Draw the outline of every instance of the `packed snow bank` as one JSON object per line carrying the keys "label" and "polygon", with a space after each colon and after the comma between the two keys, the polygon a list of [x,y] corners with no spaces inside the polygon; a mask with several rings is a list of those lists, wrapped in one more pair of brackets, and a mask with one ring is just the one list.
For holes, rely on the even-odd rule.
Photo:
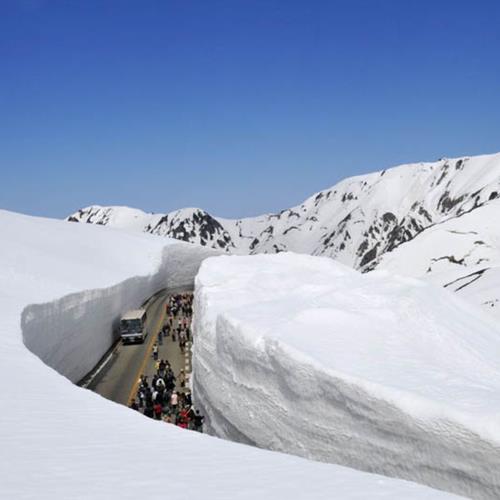
{"label": "packed snow bank", "polygon": [[[267,452],[219,440],[147,419],[139,414],[74,385],[57,370],[76,380],[110,342],[110,325],[119,310],[166,285],[183,284],[192,280],[199,263],[210,251],[159,238],[30,217],[0,211],[0,283],[0,308],[2,320],[2,347],[0,351],[0,479],[0,499],[156,499],[168,497],[174,499],[201,498],[223,500],[266,498],[295,499],[367,498],[444,499],[452,496],[419,485]],[[22,327],[27,344],[56,369],[51,369],[24,346]]]}
{"label": "packed snow bank", "polygon": [[195,284],[193,379],[196,402],[207,415],[209,431],[218,436],[311,458],[412,480],[478,498],[500,498],[500,327],[484,313],[443,289],[408,278],[395,278],[379,271],[363,275],[326,258],[281,254],[275,256],[223,257],[203,262]]}

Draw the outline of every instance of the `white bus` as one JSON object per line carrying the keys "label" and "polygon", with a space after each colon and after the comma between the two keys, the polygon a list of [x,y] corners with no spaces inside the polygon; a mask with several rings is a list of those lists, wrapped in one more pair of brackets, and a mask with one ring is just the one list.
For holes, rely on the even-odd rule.
{"label": "white bus", "polygon": [[145,325],[147,316],[145,309],[130,310],[122,316],[120,323],[120,334],[123,344],[138,342],[143,343],[148,333]]}

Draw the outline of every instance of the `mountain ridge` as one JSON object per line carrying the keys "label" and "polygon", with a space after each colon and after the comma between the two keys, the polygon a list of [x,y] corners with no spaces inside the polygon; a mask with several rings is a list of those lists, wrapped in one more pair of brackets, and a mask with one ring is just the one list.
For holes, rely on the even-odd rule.
{"label": "mountain ridge", "polygon": [[[141,210],[124,207],[104,207],[95,205],[84,208],[68,217],[68,221],[98,224],[170,237],[236,254],[272,253],[289,251],[333,258],[349,266],[364,272],[387,266],[388,256],[404,245],[410,245],[417,235],[456,218],[460,227],[460,218],[490,204],[500,207],[496,202],[500,197],[500,153],[488,155],[441,159],[436,162],[424,162],[401,165],[368,174],[354,176],[343,180],[329,188],[315,193],[300,204],[276,213],[238,219],[227,219],[213,216],[201,208],[185,208],[162,214],[147,214]],[[438,259],[453,253],[444,248],[433,258]],[[484,223],[476,217],[474,221],[480,233]],[[449,266],[458,265],[450,259]],[[407,250],[395,253],[408,254]],[[405,266],[397,264],[398,270]]]}
{"label": "mountain ridge", "polygon": [[[373,233],[392,229],[382,253],[393,250],[397,245],[412,238],[422,230],[442,221],[444,217],[457,216],[499,196],[500,188],[500,154],[438,160],[438,162],[416,163],[398,166],[369,174],[350,177],[325,190],[315,193],[299,205],[274,213],[237,219],[231,219],[213,216],[201,208],[194,207],[180,209],[164,214],[148,214],[140,210],[126,207],[108,207],[93,205],[82,209],[66,219],[75,222],[86,222],[130,229],[138,229],[132,218],[143,220],[141,231],[167,236],[238,253],[255,253],[290,250],[317,255],[343,253],[347,244],[334,245],[334,240],[339,240],[338,233],[344,234],[344,240],[351,239],[351,233],[342,232],[342,228],[355,218],[357,213],[361,216],[367,216],[363,207],[352,206],[368,185],[374,188],[387,173],[392,177],[418,169],[419,181],[425,173],[429,178],[439,170],[440,176],[430,187],[439,186],[447,176],[452,162],[458,171],[470,160],[494,160],[498,170],[497,189],[489,191],[488,200],[479,196],[482,189],[472,192],[476,196],[475,205],[466,204],[471,200],[462,194],[452,197],[449,190],[443,190],[435,210],[441,216],[436,219],[415,195],[410,207],[403,210],[414,215],[408,220],[395,214],[394,202],[388,204],[385,209],[378,209],[374,217],[378,222],[378,226],[373,222],[363,234],[366,238],[355,249],[358,259],[351,263],[352,267],[362,269],[373,260],[371,255],[380,255],[373,249],[380,240]],[[283,242],[283,237],[308,222],[313,223],[318,221],[317,212],[322,199],[334,196],[341,192],[340,205],[352,205],[344,211],[346,215],[328,227],[328,221],[323,224],[325,232],[316,243],[316,248],[303,250],[293,242]],[[130,211],[127,223],[122,224],[123,214],[116,218],[116,212]],[[280,233],[276,234],[276,222],[282,222],[286,218]],[[307,218],[302,217],[303,212],[308,212]],[[245,247],[245,239],[252,242]],[[375,243],[370,244],[370,235]],[[273,240],[271,246],[265,245]]]}

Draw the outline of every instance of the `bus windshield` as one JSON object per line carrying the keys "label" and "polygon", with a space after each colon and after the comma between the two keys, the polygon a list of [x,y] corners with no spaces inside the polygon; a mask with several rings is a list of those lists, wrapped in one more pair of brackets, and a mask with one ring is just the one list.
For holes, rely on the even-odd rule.
{"label": "bus windshield", "polygon": [[131,319],[129,320],[122,320],[121,323],[121,332],[123,333],[140,332],[142,331],[142,323],[140,319]]}

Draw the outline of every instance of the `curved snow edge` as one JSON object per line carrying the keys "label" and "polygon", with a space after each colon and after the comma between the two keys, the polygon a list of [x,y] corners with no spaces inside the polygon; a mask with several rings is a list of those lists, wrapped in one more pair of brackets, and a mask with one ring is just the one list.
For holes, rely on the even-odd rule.
{"label": "curved snow edge", "polygon": [[432,487],[475,498],[500,498],[500,448],[496,441],[488,441],[484,432],[478,433],[464,415],[452,413],[436,404],[429,407],[429,401],[410,395],[330,370],[303,353],[275,339],[262,337],[257,340],[248,333],[251,328],[225,313],[218,313],[213,321],[207,322],[202,309],[211,307],[202,287],[196,286],[195,331],[202,328],[213,337],[210,346],[204,336],[198,335],[193,362],[193,390],[197,405],[206,413],[209,432],[220,437],[276,451],[290,453],[310,459],[343,465],[370,472],[419,482]]}

